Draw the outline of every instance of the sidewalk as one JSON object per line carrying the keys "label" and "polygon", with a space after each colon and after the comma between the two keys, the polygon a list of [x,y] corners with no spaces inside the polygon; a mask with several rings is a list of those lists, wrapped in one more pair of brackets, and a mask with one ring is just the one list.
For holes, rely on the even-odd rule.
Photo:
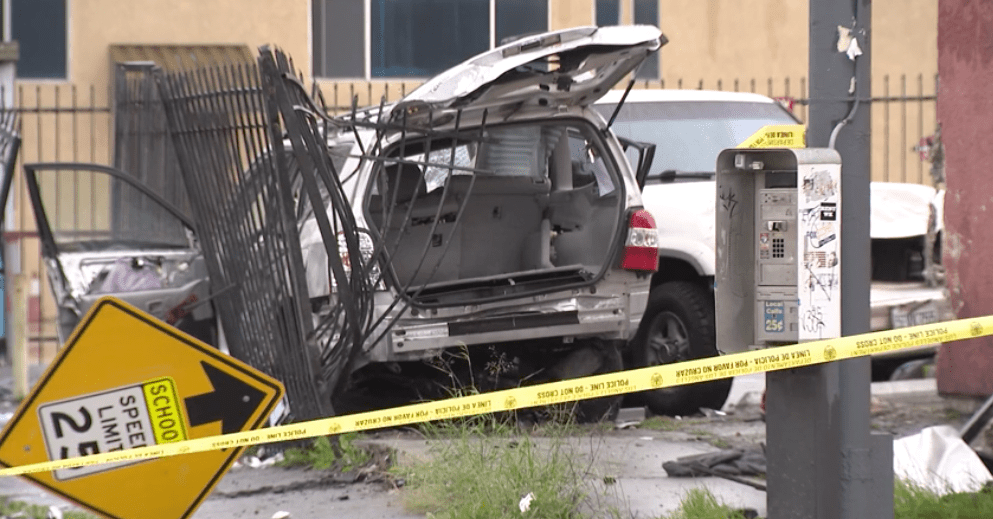
{"label": "sidewalk", "polygon": [[[695,432],[690,433],[634,429],[615,431],[597,439],[598,443],[596,456],[601,469],[615,475],[617,480],[615,492],[624,509],[637,517],[655,517],[674,510],[688,489],[706,487],[720,499],[736,507],[753,508],[763,515],[766,509],[765,492],[720,478],[667,478],[661,463],[680,457],[719,450]],[[316,472],[269,467],[256,469],[241,467],[230,471],[194,516],[203,518],[252,516],[271,517],[276,511],[289,511],[296,517],[381,517],[385,519],[413,518],[400,509],[396,495],[366,484],[340,485],[313,484],[320,479]],[[907,381],[872,383],[873,399],[894,400],[923,398],[939,400],[934,378]],[[765,387],[765,374],[754,374],[736,378],[724,411],[737,411],[739,416],[749,411],[754,414]],[[19,478],[0,478],[0,495],[36,504],[55,505],[69,510],[72,505]],[[710,434],[757,442],[764,440],[764,422],[747,421],[714,422]],[[374,441],[392,446],[398,450],[400,457],[427,455],[428,442],[400,437],[390,438],[387,432]],[[9,391],[12,384],[9,365],[0,368],[0,421],[6,422],[14,410]],[[33,381],[39,377],[43,369],[36,367],[32,369]]]}

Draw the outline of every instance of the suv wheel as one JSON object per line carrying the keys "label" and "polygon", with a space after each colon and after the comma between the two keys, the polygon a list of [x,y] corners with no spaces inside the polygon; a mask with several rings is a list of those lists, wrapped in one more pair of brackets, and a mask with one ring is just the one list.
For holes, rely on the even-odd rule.
{"label": "suv wheel", "polygon": [[[663,283],[651,290],[646,310],[631,346],[631,357],[636,368],[668,364],[720,355],[716,346],[715,331],[715,310],[712,296],[700,284],[684,281]],[[730,393],[732,378],[647,391],[638,394],[642,401],[653,413],[661,415],[693,415],[701,408],[721,409]]]}
{"label": "suv wheel", "polygon": [[[615,420],[619,412],[623,399],[623,395],[617,395],[577,401],[574,412],[577,423],[592,423]],[[588,376],[604,374],[623,370],[623,359],[620,351],[613,341],[599,341],[595,348],[600,358],[600,366]]]}

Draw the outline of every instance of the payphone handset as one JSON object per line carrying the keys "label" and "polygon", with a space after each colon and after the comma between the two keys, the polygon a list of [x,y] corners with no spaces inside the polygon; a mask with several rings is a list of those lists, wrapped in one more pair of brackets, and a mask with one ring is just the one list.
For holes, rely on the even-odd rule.
{"label": "payphone handset", "polygon": [[715,277],[718,346],[724,351],[737,351],[840,336],[840,158],[834,150],[806,148],[802,149],[725,150],[718,158],[717,171],[716,246],[718,258]]}

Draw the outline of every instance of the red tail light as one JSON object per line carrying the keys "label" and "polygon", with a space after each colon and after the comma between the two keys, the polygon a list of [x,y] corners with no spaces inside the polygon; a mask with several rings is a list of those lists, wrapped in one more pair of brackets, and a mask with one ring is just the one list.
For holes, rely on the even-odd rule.
{"label": "red tail light", "polygon": [[628,232],[621,267],[626,270],[647,271],[654,272],[658,270],[659,261],[658,256],[659,236],[653,216],[647,210],[638,210],[631,214]]}

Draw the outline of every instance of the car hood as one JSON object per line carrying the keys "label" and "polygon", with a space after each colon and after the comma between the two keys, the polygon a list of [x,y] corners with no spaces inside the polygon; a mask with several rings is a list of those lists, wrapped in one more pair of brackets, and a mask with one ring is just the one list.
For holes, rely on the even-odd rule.
{"label": "car hood", "polygon": [[942,227],[940,214],[943,204],[943,195],[930,186],[916,184],[889,182],[872,182],[870,186],[871,190],[871,205],[870,234],[873,239],[888,239],[921,236],[926,234],[931,210],[937,211],[937,226],[940,231]]}
{"label": "car hood", "polygon": [[476,56],[430,79],[401,100],[394,112],[421,117],[442,110],[462,108],[488,108],[511,107],[515,109],[528,105],[549,107],[585,105],[593,103],[667,41],[658,28],[650,25],[604,27],[580,27],[528,36]]}

